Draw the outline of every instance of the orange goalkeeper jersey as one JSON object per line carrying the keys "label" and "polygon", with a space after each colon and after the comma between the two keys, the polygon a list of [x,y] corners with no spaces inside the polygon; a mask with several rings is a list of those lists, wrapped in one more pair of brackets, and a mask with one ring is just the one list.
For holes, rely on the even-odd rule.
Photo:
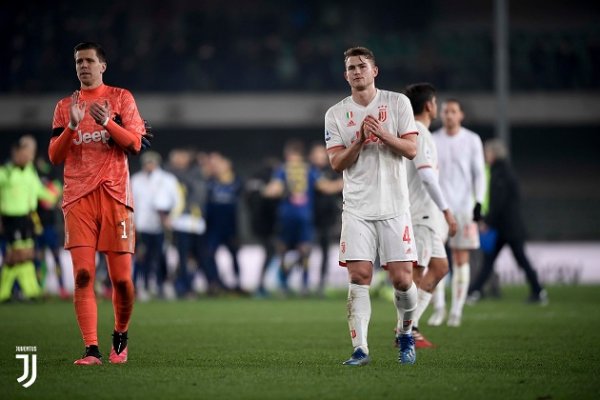
{"label": "orange goalkeeper jersey", "polygon": [[[63,210],[66,214],[73,203],[82,197],[99,187],[103,186],[112,198],[125,205],[133,208],[133,200],[130,186],[128,161],[126,152],[110,139],[110,135],[106,128],[96,123],[89,113],[89,107],[94,102],[103,103],[108,100],[111,112],[111,118],[120,117],[121,125],[128,131],[141,137],[145,132],[144,123],[140,116],[132,94],[127,90],[102,84],[98,88],[80,91],[79,102],[86,102],[86,108],[85,115],[74,134],[64,162],[64,179]],[[54,111],[53,126],[54,132],[60,133],[59,129],[67,127],[70,121],[69,110],[71,103],[71,96],[59,100]],[[58,138],[53,136],[51,143]]]}

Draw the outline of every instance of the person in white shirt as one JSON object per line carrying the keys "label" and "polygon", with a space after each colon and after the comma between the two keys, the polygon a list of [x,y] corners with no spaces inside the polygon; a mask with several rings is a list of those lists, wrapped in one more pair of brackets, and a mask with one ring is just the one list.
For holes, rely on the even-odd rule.
{"label": "person in white shirt", "polygon": [[[481,205],[484,199],[486,183],[485,179],[483,145],[479,135],[461,126],[464,116],[460,102],[455,99],[448,99],[442,105],[442,117],[443,127],[436,131],[433,136],[437,147],[440,172],[440,185],[450,208],[456,217],[458,228],[457,234],[449,240],[449,246],[452,251],[453,268],[452,275],[452,303],[447,326],[458,327],[461,323],[463,310],[470,281],[470,266],[469,261],[470,251],[479,248],[479,235],[477,223],[481,218]],[[428,322],[431,325],[437,326],[442,324],[446,314],[444,296],[444,285],[443,281],[439,284],[434,297],[434,312]]]}
{"label": "person in white shirt", "polygon": [[134,218],[137,233],[134,278],[142,278],[141,282],[136,282],[136,290],[138,298],[143,301],[149,299],[148,288],[149,276],[154,273],[159,292],[162,292],[162,288],[165,278],[165,262],[163,250],[165,228],[169,227],[169,214],[177,205],[179,197],[177,180],[174,175],[160,168],[161,157],[157,152],[147,151],[141,155],[142,170],[133,175],[131,181],[136,211]]}
{"label": "person in white shirt", "polygon": [[413,334],[417,348],[424,348],[434,346],[422,334],[419,330],[419,319],[427,307],[431,299],[433,291],[438,283],[448,272],[448,261],[444,244],[448,235],[455,236],[457,229],[457,224],[440,187],[437,150],[429,128],[431,123],[437,116],[438,112],[435,87],[428,83],[417,83],[407,87],[404,92],[411,102],[418,132],[417,143],[417,155],[408,165],[408,180],[411,216],[413,225],[418,253],[418,265],[413,271],[413,278],[418,288],[418,302],[417,309],[413,317]]}
{"label": "person in white shirt", "polygon": [[416,260],[417,254],[409,211],[409,200],[406,173],[406,163],[416,155],[416,141],[417,131],[410,102],[404,94],[376,89],[375,82],[378,71],[373,53],[365,47],[353,47],[344,52],[345,71],[344,76],[351,89],[351,95],[330,108],[325,115],[325,141],[331,165],[336,172],[343,172],[343,206],[339,258],[340,265],[347,267],[349,276],[348,319],[350,334],[354,351],[344,365],[360,366],[368,364],[370,360],[367,339],[368,328],[371,312],[369,289],[373,273],[373,267],[377,254],[387,270],[395,289],[395,302],[398,320],[399,361],[403,364],[414,364],[416,357],[412,328],[413,314],[417,306],[417,289],[412,279],[412,265]]}

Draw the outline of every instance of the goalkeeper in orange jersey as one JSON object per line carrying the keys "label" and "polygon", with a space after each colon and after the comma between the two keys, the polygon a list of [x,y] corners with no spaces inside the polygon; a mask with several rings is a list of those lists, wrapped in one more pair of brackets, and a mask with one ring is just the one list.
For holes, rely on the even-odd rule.
{"label": "goalkeeper in orange jersey", "polygon": [[113,289],[114,329],[109,361],[113,363],[126,363],[128,356],[128,330],[134,302],[134,287],[132,281],[132,256],[135,244],[135,234],[133,222],[133,200],[131,194],[127,153],[139,153],[146,140],[144,122],[140,116],[132,94],[126,89],[108,86],[103,83],[103,75],[107,67],[106,54],[98,43],[85,42],[74,47],[74,58],[76,71],[81,87],[70,96],[59,101],[55,109],[53,123],[53,136],[50,141],[49,156],[53,164],[64,163],[64,190],[62,207],[65,220],[65,248],[69,250],[73,263],[74,283],[74,303],[77,320],[85,345],[85,354],[74,363],[78,365],[93,365],[102,364],[102,357],[98,347],[97,326],[97,309],[94,288],[95,266],[95,252],[99,251],[105,254]]}

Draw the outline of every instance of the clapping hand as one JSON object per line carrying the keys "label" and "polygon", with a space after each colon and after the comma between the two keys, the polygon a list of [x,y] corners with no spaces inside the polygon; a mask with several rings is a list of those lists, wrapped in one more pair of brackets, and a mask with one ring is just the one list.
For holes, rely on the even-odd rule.
{"label": "clapping hand", "polygon": [[79,102],[79,91],[74,91],[71,97],[71,104],[69,110],[70,122],[70,126],[74,128],[78,126],[81,121],[84,117],[85,113],[86,103],[85,101]]}
{"label": "clapping hand", "polygon": [[110,106],[106,99],[102,104],[97,102],[92,103],[90,107],[90,114],[93,118],[97,124],[104,126],[108,123],[109,119],[111,113]]}
{"label": "clapping hand", "polygon": [[371,115],[367,115],[363,122],[365,131],[369,135],[367,136],[373,135],[381,139],[384,133],[382,129],[382,127],[380,121]]}

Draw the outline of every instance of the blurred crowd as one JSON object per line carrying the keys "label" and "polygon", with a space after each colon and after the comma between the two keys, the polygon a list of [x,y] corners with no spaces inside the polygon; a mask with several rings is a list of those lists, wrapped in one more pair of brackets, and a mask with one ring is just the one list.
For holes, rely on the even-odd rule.
{"label": "blurred crowd", "polygon": [[[263,91],[284,90],[307,91],[332,91],[346,89],[342,79],[341,50],[360,43],[378,54],[381,86],[397,87],[426,77],[444,91],[467,90],[491,90],[493,86],[493,33],[490,14],[479,15],[486,23],[443,25],[444,16],[436,1],[414,3],[385,2],[381,12],[364,13],[360,6],[330,1],[301,1],[281,2],[232,0],[228,2],[206,1],[144,2],[138,1],[89,3],[84,9],[68,1],[53,3],[50,7],[31,2],[5,7],[0,15],[0,48],[6,62],[0,63],[0,91],[14,93],[38,93],[63,90],[77,84],[73,79],[73,64],[65,54],[69,54],[77,42],[91,40],[100,41],[109,52],[108,57],[111,83],[136,91]],[[600,88],[600,31],[597,26],[584,24],[576,28],[553,29],[513,28],[510,33],[511,86],[513,90],[567,90]]]}
{"label": "blurred crowd", "polygon": [[[274,156],[258,162],[256,170],[238,174],[230,158],[218,152],[205,152],[187,148],[173,148],[163,162],[161,154],[147,150],[138,159],[141,169],[130,176],[135,205],[136,245],[134,260],[134,281],[138,300],[144,301],[154,298],[171,299],[226,295],[248,296],[253,294],[262,297],[271,295],[265,284],[268,268],[276,266],[276,293],[285,296],[292,294],[288,282],[291,269],[298,267],[302,272],[302,295],[323,295],[326,286],[330,246],[339,239],[342,182],[340,176],[331,170],[324,145],[315,142],[306,152],[302,142],[293,140],[291,145],[297,152],[293,158],[286,149],[282,157]],[[41,199],[31,214],[35,227],[35,277],[28,277],[28,282],[35,280],[40,289],[33,296],[23,291],[23,282],[17,277],[11,285],[9,297],[0,300],[39,298],[45,294],[56,294],[68,300],[72,294],[62,275],[72,273],[65,264],[69,258],[62,256],[63,217],[60,209],[61,173],[43,157],[35,157],[35,145],[25,164],[32,165],[46,191],[53,194],[52,201]],[[264,254],[258,287],[242,287],[239,258],[241,225],[249,225],[252,239],[261,246]],[[321,261],[317,291],[310,291],[308,284],[308,258],[313,248],[320,248]],[[111,289],[104,257],[98,254],[95,290],[110,299]],[[234,280],[224,279],[217,252],[220,247],[230,254]],[[304,237],[288,239],[289,233],[298,231],[297,221],[289,215],[301,215],[307,225]],[[0,238],[2,258],[6,261],[6,240],[0,223]],[[266,188],[281,185],[282,191],[273,194]],[[51,281],[55,287],[44,287]],[[28,141],[36,140],[26,135]],[[12,165],[14,158],[5,165]],[[131,166],[137,166],[134,158]]]}

